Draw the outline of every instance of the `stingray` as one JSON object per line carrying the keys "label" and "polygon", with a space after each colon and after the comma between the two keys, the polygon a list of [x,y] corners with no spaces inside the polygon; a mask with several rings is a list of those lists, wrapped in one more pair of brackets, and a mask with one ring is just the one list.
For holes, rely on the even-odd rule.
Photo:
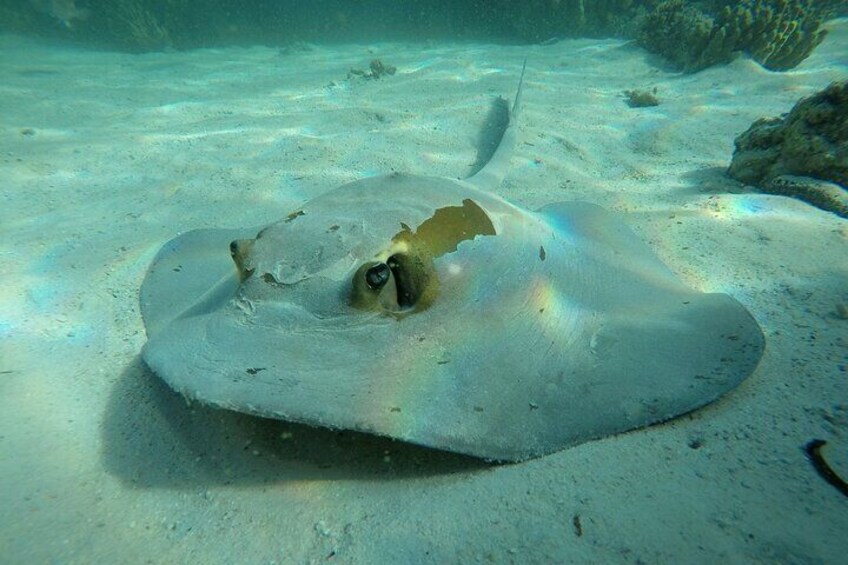
{"label": "stingray", "polygon": [[664,421],[705,405],[739,385],[757,366],[765,344],[761,330],[747,310],[730,295],[703,293],[684,285],[617,216],[589,203],[562,201],[531,212],[493,193],[508,170],[521,103],[523,72],[517,93],[489,161],[466,180],[396,173],[353,181],[306,202],[271,225],[241,229],[203,229],[187,232],[166,243],[150,266],[139,295],[148,338],[142,357],[152,370],[185,397],[227,409],[316,426],[365,432],[496,461],[518,461],[547,454],[582,442]]}

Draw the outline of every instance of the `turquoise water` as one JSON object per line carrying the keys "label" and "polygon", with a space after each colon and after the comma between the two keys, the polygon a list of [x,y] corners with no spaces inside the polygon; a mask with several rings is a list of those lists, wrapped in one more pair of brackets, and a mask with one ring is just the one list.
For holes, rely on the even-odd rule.
{"label": "turquoise water", "polygon": [[[845,498],[821,470],[821,458],[843,480],[848,474],[848,324],[848,228],[843,217],[802,200],[745,185],[726,175],[737,137],[759,118],[787,114],[799,100],[847,77],[848,20],[830,18],[841,4],[821,3],[825,11],[805,23],[828,34],[791,70],[765,68],[777,60],[748,39],[702,68],[696,55],[675,58],[644,37],[659,2],[330,2],[0,1],[0,5],[0,256],[4,264],[0,301],[0,562],[304,563],[747,562],[836,563],[847,550]],[[558,201],[588,201],[616,214],[688,288],[730,295],[751,314],[766,338],[760,366],[740,386],[713,404],[665,423],[588,442],[520,463],[503,465],[368,434],[266,419],[185,400],[147,367],[140,354],[148,338],[138,294],[155,254],[175,236],[195,229],[265,227],[350,181],[401,171],[457,179],[472,174],[492,126],[494,99],[512,99],[524,60],[527,70],[515,147],[506,178],[492,193],[530,211]],[[459,316],[429,333],[398,343],[392,366],[391,386],[363,393],[399,424],[388,435],[408,437],[413,401],[458,401],[447,381],[412,387],[413,380],[448,373],[451,351],[439,350],[439,330],[470,342],[519,343],[514,323],[490,323],[472,333]],[[572,316],[578,309],[553,284],[533,284],[526,315]],[[722,1],[685,4],[721,26]],[[509,282],[528,276],[521,262],[486,256],[492,266],[513,265]],[[487,358],[480,390],[497,394],[497,372]],[[592,340],[555,354],[579,358],[599,349]],[[656,96],[657,106],[630,105],[633,90]],[[456,307],[463,316],[486,317],[478,301]],[[531,360],[548,356],[547,343],[525,346]],[[531,419],[547,406],[544,398],[521,407]],[[827,441],[816,460],[805,448],[814,438]],[[678,40],[682,54],[694,53],[691,33]],[[492,424],[486,438],[517,433],[515,424],[505,431]],[[314,360],[316,366],[333,367],[332,349]],[[374,78],[375,59],[396,70]],[[220,366],[238,353],[223,345]],[[536,244],[529,247],[534,267],[543,255]],[[653,361],[648,351],[633,360],[642,367]],[[545,265],[556,260],[546,243]]]}

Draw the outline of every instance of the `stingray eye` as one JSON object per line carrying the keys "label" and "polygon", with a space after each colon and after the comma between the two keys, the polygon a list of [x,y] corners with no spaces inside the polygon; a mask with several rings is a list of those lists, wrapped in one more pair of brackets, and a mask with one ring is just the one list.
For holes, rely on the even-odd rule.
{"label": "stingray eye", "polygon": [[382,312],[400,317],[410,313],[421,311],[429,306],[437,295],[439,284],[432,261],[429,257],[408,253],[394,253],[383,261],[368,262],[360,266],[353,278],[350,299],[350,303],[354,308]]}
{"label": "stingray eye", "polygon": [[373,290],[379,290],[387,283],[390,277],[391,273],[389,266],[385,263],[380,263],[368,269],[365,273],[365,280],[369,288]]}
{"label": "stingray eye", "polygon": [[395,296],[396,292],[395,282],[393,278],[393,273],[389,265],[385,262],[369,262],[360,266],[353,278],[352,284],[351,303],[356,308],[368,310],[385,310],[392,311],[398,308]]}

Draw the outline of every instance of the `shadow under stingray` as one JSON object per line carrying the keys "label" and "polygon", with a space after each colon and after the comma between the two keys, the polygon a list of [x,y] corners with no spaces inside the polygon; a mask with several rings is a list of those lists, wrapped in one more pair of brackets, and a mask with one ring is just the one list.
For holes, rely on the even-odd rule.
{"label": "shadow under stingray", "polygon": [[245,485],[304,480],[380,480],[478,471],[490,468],[491,464],[475,458],[427,448],[357,432],[327,430],[210,407],[195,402],[190,404],[149,370],[139,356],[125,370],[111,392],[102,426],[102,455],[106,470],[128,485],[140,488],[161,487],[196,487],[214,484],[234,484]]}

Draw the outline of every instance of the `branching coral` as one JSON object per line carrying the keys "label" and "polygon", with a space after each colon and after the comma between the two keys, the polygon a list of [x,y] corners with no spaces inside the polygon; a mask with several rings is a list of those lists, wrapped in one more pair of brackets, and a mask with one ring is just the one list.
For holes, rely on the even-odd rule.
{"label": "branching coral", "polygon": [[742,3],[734,9],[724,8],[721,19],[732,27],[737,35],[737,46],[747,51],[751,57],[770,70],[786,70],[794,67],[807,58],[814,48],[824,39],[826,32],[820,29],[823,17],[819,2],[818,6],[809,0],[750,0]]}
{"label": "branching coral", "polygon": [[639,43],[648,50],[662,55],[685,72],[695,72],[712,65],[729,61],[735,51],[746,51],[755,60],[770,70],[786,70],[794,67],[804,60],[825,37],[825,30],[820,29],[823,18],[833,10],[829,3],[810,0],[745,0],[725,6],[716,13],[708,8],[678,0],[669,0],[659,5],[645,20],[639,35]]}

